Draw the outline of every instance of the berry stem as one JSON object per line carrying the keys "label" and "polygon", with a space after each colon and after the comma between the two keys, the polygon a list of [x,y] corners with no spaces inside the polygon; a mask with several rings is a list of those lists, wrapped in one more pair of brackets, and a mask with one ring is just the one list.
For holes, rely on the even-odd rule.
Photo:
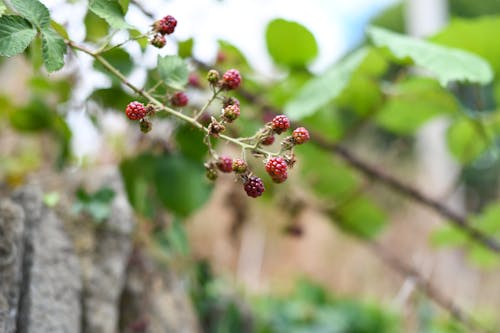
{"label": "berry stem", "polygon": [[[148,92],[132,84],[122,73],[99,54],[81,45],[79,45],[69,40],[65,40],[66,44],[70,47],[74,49],[92,56],[95,60],[99,62],[110,72],[114,75],[125,85],[139,95],[143,97],[156,106],[160,110],[162,110],[173,116],[186,122],[199,129],[204,131],[205,133],[209,133],[208,128],[203,126],[196,118],[193,118],[180,112],[168,107],[155,98]],[[269,156],[274,154],[263,149],[241,142],[237,139],[221,134],[220,133],[219,138],[239,146],[243,149],[247,149],[259,153]],[[217,96],[220,91],[216,91],[206,107],[202,108],[203,111]]]}
{"label": "berry stem", "polygon": [[193,118],[196,121],[198,121],[199,117],[204,113],[211,104],[217,97],[218,94],[220,93],[221,89],[217,89],[219,90],[214,90],[212,96],[201,109],[197,112]]}

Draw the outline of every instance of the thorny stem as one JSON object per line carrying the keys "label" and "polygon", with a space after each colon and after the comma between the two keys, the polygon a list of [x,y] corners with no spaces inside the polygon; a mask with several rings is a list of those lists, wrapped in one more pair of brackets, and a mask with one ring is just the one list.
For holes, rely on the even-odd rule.
{"label": "thorny stem", "polygon": [[[160,110],[164,111],[171,115],[192,125],[208,134],[209,130],[200,123],[196,119],[182,113],[166,106],[148,92],[143,89],[139,88],[134,85],[117,69],[98,53],[94,52],[86,47],[76,44],[69,40],[65,40],[66,44],[72,48],[92,56],[95,60],[99,62],[110,72],[117,77],[120,81],[139,95],[146,99]],[[237,139],[221,134],[220,133],[219,138],[239,146],[245,150],[249,150],[269,156],[274,154],[260,148],[241,142]],[[215,99],[216,95],[215,93],[211,100]]]}

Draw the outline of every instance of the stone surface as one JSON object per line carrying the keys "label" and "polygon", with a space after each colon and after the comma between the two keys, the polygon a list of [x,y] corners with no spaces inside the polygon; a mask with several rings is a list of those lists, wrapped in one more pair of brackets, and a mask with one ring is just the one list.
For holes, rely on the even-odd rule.
{"label": "stone surface", "polygon": [[22,279],[23,238],[24,224],[24,213],[21,207],[9,200],[4,200],[0,202],[0,332],[10,333],[16,331],[16,321],[20,292],[20,282]]}
{"label": "stone surface", "polygon": [[63,224],[52,211],[43,206],[41,191],[34,187],[26,187],[14,194],[14,200],[23,207],[25,214],[25,248],[23,264],[23,277],[21,285],[21,302],[19,310],[17,333],[59,333],[80,332],[81,320],[81,276],[78,259],[74,251],[71,240],[63,229]]}
{"label": "stone surface", "polygon": [[110,218],[97,228],[96,234],[95,247],[89,271],[85,280],[85,294],[84,298],[85,310],[84,321],[85,332],[100,333],[113,333],[117,331],[119,312],[118,302],[125,282],[127,262],[132,248],[132,233],[134,226],[134,216],[123,189],[119,173],[116,168],[101,172],[96,178],[99,187],[108,187],[114,190],[115,196],[112,203]]}

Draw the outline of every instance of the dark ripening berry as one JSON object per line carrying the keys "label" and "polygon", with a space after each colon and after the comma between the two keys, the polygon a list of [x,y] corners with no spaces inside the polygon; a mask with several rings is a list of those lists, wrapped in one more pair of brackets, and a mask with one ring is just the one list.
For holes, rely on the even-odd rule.
{"label": "dark ripening berry", "polygon": [[173,106],[182,107],[187,105],[189,101],[188,96],[183,92],[177,92],[171,97],[170,101]]}
{"label": "dark ripening berry", "polygon": [[264,185],[261,179],[257,177],[253,176],[247,179],[244,184],[244,189],[248,196],[255,198],[261,196],[265,190]]}
{"label": "dark ripening berry", "polygon": [[153,26],[154,31],[155,31],[163,35],[173,33],[177,24],[177,20],[172,16],[168,15],[163,18],[155,22]]}
{"label": "dark ripening berry", "polygon": [[268,174],[270,175],[274,182],[279,183],[280,183],[284,182],[287,178],[287,169],[288,167],[286,161],[281,157],[273,157],[268,160],[266,164],[265,168]]}
{"label": "dark ripening berry", "polygon": [[214,181],[218,178],[218,174],[216,170],[211,168],[208,168],[206,171],[206,176],[208,180]]}
{"label": "dark ripening berry", "polygon": [[226,97],[223,101],[222,106],[223,104],[223,108],[224,108],[230,105],[235,105],[240,106],[240,103],[238,99],[234,97]]}
{"label": "dark ripening berry", "polygon": [[150,132],[152,129],[152,122],[146,119],[141,119],[140,122],[140,128],[141,132],[146,133]]}
{"label": "dark ripening berry", "polygon": [[268,136],[262,139],[261,144],[264,145],[272,145],[274,143],[275,139],[274,135],[269,135],[271,136]]}
{"label": "dark ripening berry", "polygon": [[158,33],[159,34],[155,34],[155,36],[151,39],[150,43],[154,46],[161,49],[162,48],[166,45],[167,42],[165,37],[162,35]]}
{"label": "dark ripening berry", "polygon": [[220,78],[220,75],[217,70],[211,69],[207,74],[207,80],[209,83],[214,85],[217,84]]}
{"label": "dark ripening berry", "polygon": [[232,158],[223,156],[221,157],[219,157],[219,159],[217,162],[217,166],[221,172],[228,173],[232,172],[233,168],[232,170],[233,161]]}
{"label": "dark ripening berry", "polygon": [[229,69],[231,70],[226,71],[223,76],[222,79],[222,88],[229,90],[236,89],[240,86],[242,78],[238,70],[234,69]]}
{"label": "dark ripening berry", "polygon": [[240,114],[240,109],[239,105],[235,104],[231,105],[229,105],[225,107],[222,111],[222,116],[225,121],[229,123],[230,123],[238,118]]}
{"label": "dark ripening berry", "polygon": [[130,103],[127,105],[125,112],[128,118],[132,120],[139,120],[143,118],[147,115],[147,111],[143,104],[139,102],[135,101]]}
{"label": "dark ripening berry", "polygon": [[278,115],[273,118],[272,123],[272,127],[275,133],[280,134],[285,131],[290,127],[290,122],[286,115]]}
{"label": "dark ripening berry", "polygon": [[236,173],[237,173],[241,174],[246,172],[248,168],[247,163],[242,159],[235,159],[233,162],[232,166],[232,170]]}
{"label": "dark ripening berry", "polygon": [[311,138],[307,129],[303,127],[299,127],[293,131],[292,135],[295,144],[302,144],[306,142]]}

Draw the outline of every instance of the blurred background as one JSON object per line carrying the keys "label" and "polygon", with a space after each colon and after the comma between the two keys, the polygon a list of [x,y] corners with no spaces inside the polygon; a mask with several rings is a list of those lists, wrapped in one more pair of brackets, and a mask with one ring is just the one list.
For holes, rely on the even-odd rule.
{"label": "blurred background", "polygon": [[[214,184],[205,179],[203,164],[208,158],[202,134],[168,116],[154,119],[152,132],[145,134],[122,114],[128,102],[140,98],[103,69],[88,55],[69,49],[63,69],[52,74],[44,70],[39,40],[32,43],[22,55],[1,59],[0,76],[3,80],[0,96],[4,106],[0,112],[0,176],[2,193],[6,197],[35,186],[45,207],[58,215],[81,269],[81,285],[77,288],[85,306],[77,311],[84,321],[83,332],[346,332],[499,332],[500,275],[498,254],[470,239],[432,204],[421,205],[410,192],[414,189],[469,220],[480,232],[494,238],[500,233],[498,123],[500,48],[495,33],[500,30],[500,0],[439,0],[267,1],[211,0],[187,1],[147,0],[119,1],[126,21],[135,28],[115,31],[106,20],[88,9],[87,1],[44,0],[53,20],[63,26],[70,39],[91,49],[127,42],[102,54],[135,85],[149,89],[159,80],[155,72],[158,56],[181,56],[190,72],[190,82],[183,87],[190,101],[184,112],[200,109],[211,96],[205,79],[207,70],[236,68],[243,74],[243,90],[233,93],[241,102],[242,115],[230,133],[249,137],[277,112],[284,112],[329,142],[340,145],[376,170],[400,180],[410,190],[393,191],[378,174],[368,175],[343,155],[314,143],[297,149],[297,164],[285,185],[272,185],[263,171],[256,171],[266,182],[266,195],[256,200],[247,197],[233,177],[221,174]],[[170,13],[179,24],[163,49],[154,48],[139,34],[147,32],[153,22]],[[469,52],[492,72],[489,82],[474,81],[475,63],[463,60],[464,79],[441,79],[460,76],[453,65],[455,53],[447,47]],[[426,45],[405,44],[394,36],[385,44],[366,31],[372,25],[404,37],[420,37]],[[239,156],[239,150],[221,141],[216,148],[220,155]],[[368,54],[351,69],[347,64],[360,51]],[[153,91],[167,101],[173,90],[168,87]],[[308,95],[320,79],[321,88]],[[439,65],[425,66],[426,58]],[[262,170],[259,160],[249,161]],[[217,105],[208,110],[218,115]],[[270,149],[280,149],[278,141]]]}

